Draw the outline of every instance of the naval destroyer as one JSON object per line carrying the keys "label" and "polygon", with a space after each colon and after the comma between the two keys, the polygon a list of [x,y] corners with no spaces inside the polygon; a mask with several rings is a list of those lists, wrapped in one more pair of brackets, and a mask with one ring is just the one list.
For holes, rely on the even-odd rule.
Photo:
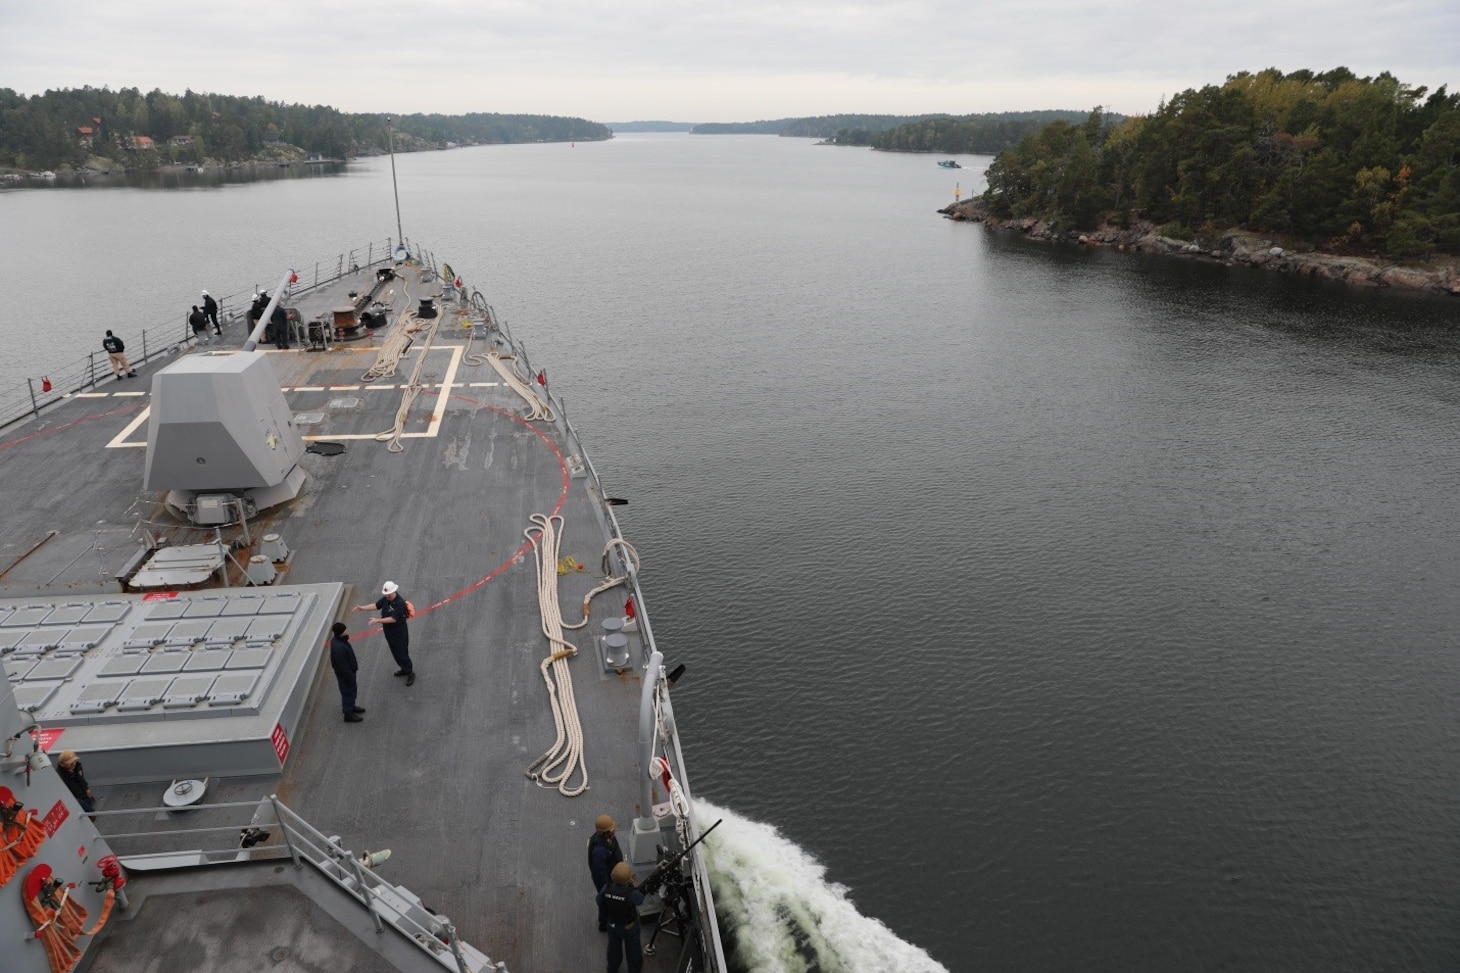
{"label": "naval destroyer", "polygon": [[[726,962],[700,839],[713,825],[696,815],[669,694],[683,670],[656,647],[638,578],[638,558],[549,378],[468,279],[412,242],[393,238],[279,278],[253,327],[248,287],[225,300],[219,336],[168,326],[124,337],[134,376],[113,373],[101,352],[61,380],[30,384],[26,401],[0,420],[0,461],[6,485],[0,565],[0,734],[5,738],[0,779],[0,929],[6,973],[355,969],[359,971],[576,971],[602,967],[607,939],[599,930],[584,846],[598,815],[611,815],[637,880],[652,880],[644,907],[645,970],[723,971]],[[414,607],[408,623],[415,677],[401,678],[379,628],[348,608],[377,600],[389,580]],[[344,721],[327,648],[334,622],[347,622],[359,662],[359,721]],[[53,766],[63,751],[78,753],[96,803],[88,815]]]}

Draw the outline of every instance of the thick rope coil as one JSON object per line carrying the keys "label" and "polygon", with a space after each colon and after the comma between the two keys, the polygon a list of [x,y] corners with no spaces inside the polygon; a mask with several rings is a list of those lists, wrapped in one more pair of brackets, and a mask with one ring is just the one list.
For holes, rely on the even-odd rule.
{"label": "thick rope coil", "polygon": [[[589,782],[584,755],[584,736],[576,705],[568,659],[577,653],[577,648],[562,637],[563,625],[558,603],[556,566],[559,560],[561,517],[533,514],[530,519],[537,529],[528,528],[523,532],[533,544],[538,580],[538,597],[542,631],[549,641],[551,652],[540,664],[540,669],[551,703],[556,735],[553,745],[527,768],[528,778],[556,785],[560,793],[570,798],[588,790]],[[581,775],[580,783],[572,787],[569,783],[575,775]]]}
{"label": "thick rope coil", "polygon": [[409,349],[418,326],[413,326],[411,322],[416,318],[415,310],[410,307],[411,296],[409,287],[402,284],[408,307],[398,315],[396,325],[387,332],[373,364],[361,377],[361,381],[368,382],[395,375],[399,364]]}
{"label": "thick rope coil", "polygon": [[[376,435],[374,439],[387,443],[387,451],[399,453],[404,450],[402,439],[408,417],[415,400],[424,390],[420,377],[444,315],[439,313],[434,319],[421,319],[415,310],[409,308],[398,317],[398,325],[387,338],[387,344],[396,343],[397,336],[404,336],[405,345],[399,347],[402,356],[414,340],[415,335],[424,330],[423,343],[410,377],[403,391],[392,428]],[[387,352],[383,348],[368,376],[381,366]],[[394,374],[399,361],[399,356],[388,362],[389,371],[383,374]],[[408,290],[405,295],[410,299]],[[443,390],[444,396],[448,390]]]}
{"label": "thick rope coil", "polygon": [[528,409],[524,417],[530,421],[552,421],[555,417],[549,405],[535,392],[529,378],[522,374],[515,356],[502,354],[495,349],[490,349],[482,355],[473,357],[490,363],[506,385],[515,391],[526,402]]}

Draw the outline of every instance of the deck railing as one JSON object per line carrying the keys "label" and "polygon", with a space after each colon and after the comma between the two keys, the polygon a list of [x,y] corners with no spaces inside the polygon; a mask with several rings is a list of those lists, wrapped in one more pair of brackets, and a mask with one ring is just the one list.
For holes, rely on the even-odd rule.
{"label": "deck railing", "polygon": [[[580,459],[593,486],[593,492],[599,499],[606,527],[611,539],[626,541],[613,510],[614,505],[604,491],[599,476],[568,417],[564,400],[543,389],[561,425],[569,451]],[[620,544],[612,544],[610,556],[614,563],[610,573],[627,578],[627,587],[635,607],[635,616],[642,638],[642,663],[646,663],[657,650],[637,569]],[[716,915],[708,870],[702,854],[691,857],[694,886],[700,896],[698,917],[712,917]],[[669,762],[686,799],[693,805],[693,795],[677,733],[670,733],[666,742],[670,751],[662,754]],[[711,969],[725,969],[724,950],[717,921],[702,922],[708,941],[703,945],[711,960]],[[666,692],[658,701],[661,712],[672,726],[672,705]],[[526,351],[507,335],[514,352],[527,365]],[[692,841],[700,835],[689,835]]]}
{"label": "deck railing", "polygon": [[[81,359],[60,365],[42,376],[28,376],[25,380],[0,387],[0,432],[57,404],[76,394],[96,390],[101,383],[114,380],[106,352],[98,349]],[[291,297],[305,294],[359,270],[390,261],[395,246],[391,237],[378,242],[340,254],[335,260],[294,266],[300,280],[290,290]],[[129,362],[134,369],[155,360],[179,354],[195,341],[184,312],[176,321],[143,330],[139,337],[122,333]],[[273,286],[271,282],[233,293],[213,296],[219,302],[219,324],[246,321],[253,294]]]}
{"label": "deck railing", "polygon": [[[158,827],[158,807],[95,812],[103,837],[135,880],[154,872],[173,872],[186,869],[217,868],[264,860],[292,860],[295,871],[309,867],[370,912],[377,933],[394,928],[440,968],[457,973],[508,973],[505,963],[493,963],[490,957],[458,939],[452,921],[423,907],[415,895],[377,875],[369,859],[343,847],[338,838],[325,835],[272,795],[256,801],[208,803],[174,810],[185,814],[189,826],[171,827],[181,819],[175,815]],[[129,817],[141,820],[145,830],[112,831],[112,823]],[[228,823],[205,826],[190,823],[206,816]],[[309,889],[295,883],[306,896]]]}

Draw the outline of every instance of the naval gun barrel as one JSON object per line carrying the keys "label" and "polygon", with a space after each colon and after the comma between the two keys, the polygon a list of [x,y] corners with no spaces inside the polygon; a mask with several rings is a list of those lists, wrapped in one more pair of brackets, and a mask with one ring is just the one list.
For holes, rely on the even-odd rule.
{"label": "naval gun barrel", "polygon": [[255,351],[270,321],[274,310],[282,300],[285,290],[289,285],[294,277],[294,272],[291,268],[285,272],[275,290],[273,296],[242,347],[244,351]]}

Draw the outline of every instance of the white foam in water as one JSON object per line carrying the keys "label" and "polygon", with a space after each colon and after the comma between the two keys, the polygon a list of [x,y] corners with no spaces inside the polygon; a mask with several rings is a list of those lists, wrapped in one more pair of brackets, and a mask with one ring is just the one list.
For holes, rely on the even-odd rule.
{"label": "white foam in water", "polygon": [[735,946],[730,965],[757,973],[857,973],[894,970],[904,973],[949,973],[921,948],[899,938],[879,920],[860,914],[848,896],[848,888],[826,880],[824,866],[769,825],[755,822],[702,800],[697,802],[696,818],[703,825],[723,817],[723,822],[705,843],[717,911]]}

